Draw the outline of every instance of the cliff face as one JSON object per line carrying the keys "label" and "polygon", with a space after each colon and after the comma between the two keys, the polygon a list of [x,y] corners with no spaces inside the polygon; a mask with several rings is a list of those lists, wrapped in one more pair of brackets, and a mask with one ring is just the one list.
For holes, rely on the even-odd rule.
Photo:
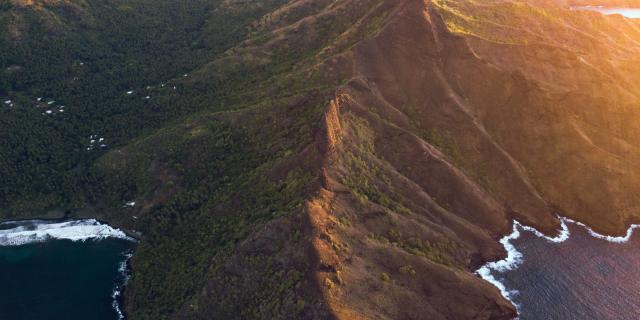
{"label": "cliff face", "polygon": [[[513,218],[551,234],[558,228],[558,214],[582,221],[601,233],[618,234],[639,220],[640,108],[640,26],[618,16],[606,17],[593,12],[571,11],[565,1],[326,0],[266,1],[199,1],[198,19],[192,19],[195,9],[168,2],[154,8],[146,18],[161,14],[163,23],[135,15],[129,22],[133,29],[166,24],[176,13],[182,26],[178,41],[151,42],[154,48],[166,49],[181,60],[163,73],[149,72],[164,66],[157,55],[146,55],[144,37],[120,29],[133,40],[122,45],[123,56],[140,54],[136,64],[107,61],[96,74],[139,75],[131,65],[149,73],[132,83],[154,96],[149,103],[121,98],[123,85],[90,77],[86,85],[107,86],[120,97],[108,98],[86,113],[112,110],[97,121],[87,117],[68,127],[43,122],[42,127],[60,130],[72,137],[88,135],[95,127],[119,137],[112,150],[79,159],[71,167],[82,183],[65,176],[71,190],[79,190],[71,205],[55,197],[41,206],[61,203],[72,208],[70,215],[98,215],[119,226],[139,231],[144,235],[132,261],[134,274],[126,293],[126,306],[131,319],[291,318],[316,319],[510,319],[517,313],[495,288],[472,273],[483,263],[505,255],[497,239],[509,231]],[[96,100],[67,78],[60,87],[78,104]],[[41,91],[15,86],[11,79],[4,81],[21,99]],[[105,6],[110,16],[127,18],[133,9]],[[59,2],[41,1],[13,6],[13,13],[43,2],[46,9]],[[36,178],[51,170],[50,162],[33,164]],[[1,200],[24,209],[23,195],[6,192],[14,198]],[[172,79],[154,79],[186,66],[192,69]],[[25,173],[18,173],[15,183],[32,192]],[[96,26],[109,26],[97,15],[89,15]],[[163,85],[143,89],[150,77]],[[122,202],[136,200],[135,208],[122,208]],[[28,115],[11,123],[32,121]],[[152,8],[138,0],[136,8]],[[64,76],[78,77],[75,69]],[[49,194],[42,186],[37,194]]]}

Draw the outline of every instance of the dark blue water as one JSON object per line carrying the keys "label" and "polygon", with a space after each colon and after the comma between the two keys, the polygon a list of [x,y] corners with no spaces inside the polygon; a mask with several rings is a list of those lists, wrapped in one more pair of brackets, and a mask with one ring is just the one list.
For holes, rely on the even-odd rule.
{"label": "dark blue water", "polygon": [[89,240],[85,242],[73,242],[69,240],[54,240],[11,247],[0,247],[0,319],[21,320],[19,319],[109,320],[120,319],[113,305],[113,293],[115,288],[123,283],[123,274],[119,271],[126,254],[131,251],[134,243],[127,240],[110,238],[101,240]]}
{"label": "dark blue water", "polygon": [[519,306],[521,320],[561,320],[610,319],[635,320],[640,319],[640,235],[637,231],[627,243],[613,243],[590,236],[584,228],[570,224],[571,237],[563,243],[553,243],[524,231],[521,238],[511,241],[524,256],[524,262],[516,270],[497,275],[509,290],[517,290],[520,292],[512,298]]}

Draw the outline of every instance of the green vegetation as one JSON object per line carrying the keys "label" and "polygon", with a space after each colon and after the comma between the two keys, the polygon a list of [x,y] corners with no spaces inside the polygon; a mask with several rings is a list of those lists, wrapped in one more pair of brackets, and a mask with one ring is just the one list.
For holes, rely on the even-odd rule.
{"label": "green vegetation", "polygon": [[345,185],[351,189],[358,198],[361,204],[363,204],[369,201],[380,205],[397,213],[406,214],[410,214],[411,210],[407,208],[398,201],[391,198],[387,192],[382,192],[374,181],[382,179],[388,187],[390,184],[388,178],[384,176],[383,171],[377,166],[370,164],[361,157],[350,152],[346,152],[347,162],[350,170],[348,175],[344,178]]}
{"label": "green vegetation", "polygon": [[[191,72],[224,55],[225,51],[244,39],[249,32],[248,24],[284,1],[267,1],[257,4],[241,3],[215,10],[223,2],[215,0],[197,0],[188,2],[138,0],[123,5],[118,2],[89,1],[81,2],[70,1],[33,10],[20,9],[27,29],[21,31],[20,38],[0,37],[0,99],[14,101],[15,107],[0,106],[0,133],[4,137],[0,147],[0,172],[4,182],[0,190],[0,217],[7,218],[28,215],[40,215],[48,210],[81,208],[98,202],[110,184],[93,164],[107,152],[155,132],[160,128],[177,124],[190,115],[210,111],[237,110],[256,105],[256,101],[273,106],[280,99],[315,90],[308,85],[317,78],[310,77],[294,82],[284,76],[300,59],[300,54],[281,54],[272,64],[251,66],[235,63],[204,70],[206,80],[187,84],[194,77]],[[0,15],[0,30],[7,30],[23,24],[11,19],[10,11]],[[104,138],[108,147],[86,150],[92,134]],[[74,11],[83,18],[76,21],[64,15]],[[57,112],[58,106],[65,106],[64,113]],[[53,110],[55,115],[47,115],[45,110]],[[128,195],[135,194],[137,190],[129,190]],[[15,66],[18,71],[7,71]],[[283,91],[275,96],[272,91]]]}
{"label": "green vegetation", "polygon": [[[422,239],[416,236],[405,237],[399,230],[393,228],[388,230],[386,234],[370,234],[369,238],[388,245],[396,246],[414,255],[424,257],[434,262],[442,264],[451,267],[462,268],[462,264],[455,259],[455,253],[459,251],[459,245],[454,241],[447,239],[443,239],[439,241],[431,241]],[[401,273],[412,274],[416,273],[410,266],[401,268]]]}
{"label": "green vegetation", "polygon": [[[28,7],[19,11],[24,22],[10,20],[10,12],[0,13],[0,30],[15,29],[25,26],[16,40],[3,35],[0,40],[0,98],[13,100],[16,104],[11,109],[4,105],[0,109],[0,133],[3,138],[0,148],[0,172],[3,177],[3,185],[0,189],[0,216],[9,217],[30,212],[59,208],[77,208],[92,200],[83,191],[95,184],[89,176],[90,163],[102,155],[106,150],[125,143],[132,138],[148,132],[189,112],[195,107],[188,102],[178,102],[179,94],[168,87],[160,88],[160,83],[192,69],[207,56],[223,49],[198,50],[189,45],[198,35],[193,31],[205,22],[210,5],[209,1],[191,1],[189,5],[168,1],[136,1],[123,8],[114,2],[86,1],[78,6],[70,2],[32,10]],[[86,150],[92,134],[103,136],[109,148],[99,148],[90,152]],[[56,110],[55,115],[46,115],[45,110]],[[65,106],[64,113],[57,112],[57,106]],[[129,96],[124,93],[133,89],[137,94]],[[80,18],[70,20],[69,14],[77,14]],[[47,105],[49,100],[56,100],[55,104]],[[145,95],[152,96],[151,100],[144,100]]]}
{"label": "green vegetation", "polygon": [[[133,260],[136,271],[130,289],[141,294],[134,294],[129,302],[133,318],[143,318],[156,319],[172,313],[192,296],[202,284],[203,279],[214,282],[219,282],[225,293],[214,301],[206,300],[208,304],[217,303],[215,311],[226,318],[252,315],[267,304],[276,303],[271,298],[281,296],[276,290],[289,297],[291,306],[269,306],[275,308],[262,316],[284,314],[297,305],[290,290],[300,281],[300,271],[293,269],[283,273],[272,257],[261,255],[243,257],[250,266],[246,269],[256,273],[230,276],[219,269],[230,258],[239,242],[256,231],[259,225],[295,211],[302,201],[303,190],[315,182],[315,178],[300,170],[293,170],[281,181],[271,181],[265,178],[268,168],[278,159],[261,150],[259,141],[251,142],[247,133],[232,133],[233,129],[218,131],[215,137],[205,139],[202,143],[215,144],[212,148],[185,146],[184,150],[192,154],[184,155],[189,159],[200,157],[211,160],[197,165],[185,178],[184,190],[167,203],[154,209],[139,223],[145,236]],[[212,150],[203,155],[198,150]],[[244,303],[239,303],[242,299],[249,299]]]}
{"label": "green vegetation", "polygon": [[[362,205],[368,201],[378,204],[397,213],[404,214],[410,214],[411,210],[406,207],[399,201],[395,199],[401,197],[390,190],[391,182],[379,165],[365,159],[375,153],[374,138],[374,133],[369,127],[365,120],[352,116],[346,115],[344,120],[349,123],[354,135],[360,143],[354,152],[348,151],[345,152],[345,162],[349,168],[348,175],[344,177],[344,184],[352,190]],[[381,191],[381,186],[377,185],[376,181],[382,181],[386,189]]]}
{"label": "green vegetation", "polygon": [[417,272],[416,271],[414,267],[410,265],[406,265],[399,268],[399,272],[402,274],[411,275],[411,276],[415,276]]}
{"label": "green vegetation", "polygon": [[[488,190],[493,192],[493,187],[486,174],[486,169],[484,163],[473,162],[469,156],[465,156],[465,151],[469,153],[469,150],[463,150],[456,140],[452,137],[455,136],[444,130],[439,130],[431,128],[427,128],[418,120],[423,116],[420,109],[413,103],[405,105],[405,110],[411,120],[411,124],[413,131],[421,138],[426,141],[445,155],[448,161],[453,164],[476,182],[480,184]],[[440,204],[446,207],[448,204]]]}
{"label": "green vegetation", "polygon": [[[317,183],[317,177],[308,167],[288,167],[284,176],[274,176],[273,168],[288,162],[313,140],[316,128],[309,126],[310,119],[320,119],[329,96],[318,94],[312,97],[305,108],[291,109],[290,105],[295,96],[261,101],[259,95],[250,96],[246,89],[233,94],[243,95],[245,100],[256,103],[238,111],[228,112],[199,113],[186,119],[188,125],[164,129],[124,149],[125,153],[131,152],[131,163],[125,163],[123,168],[140,168],[141,171],[125,173],[128,180],[120,184],[113,181],[109,183],[114,195],[139,189],[131,186],[149,185],[145,172],[150,165],[138,165],[148,159],[161,159],[166,171],[179,178],[173,194],[167,201],[153,208],[137,222],[135,228],[146,236],[133,259],[136,272],[131,282],[132,294],[128,304],[133,318],[156,319],[183,310],[185,305],[193,305],[188,311],[196,315],[213,315],[217,318],[281,318],[300,312],[305,302],[294,295],[305,269],[285,268],[272,256],[258,254],[242,258],[243,270],[252,270],[252,274],[230,275],[224,266],[235,254],[240,243],[269,221],[286,217],[299,210],[304,197]],[[211,294],[221,297],[200,302],[199,292],[206,283],[216,283]],[[100,165],[103,170],[113,163],[110,158]],[[283,241],[296,237],[292,230],[290,236],[280,235]],[[106,176],[118,176],[117,171],[107,171]]]}

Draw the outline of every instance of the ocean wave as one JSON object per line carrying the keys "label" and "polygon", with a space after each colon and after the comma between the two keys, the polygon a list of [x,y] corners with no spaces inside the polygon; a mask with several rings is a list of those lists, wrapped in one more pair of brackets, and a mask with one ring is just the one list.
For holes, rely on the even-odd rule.
{"label": "ocean wave", "polygon": [[36,220],[13,222],[7,222],[0,224],[0,246],[17,246],[37,242],[43,242],[52,239],[65,239],[75,241],[84,241],[92,239],[117,238],[131,240],[135,240],[126,235],[123,231],[102,223],[94,219],[79,220],[59,222],[53,222],[40,220]]}
{"label": "ocean wave", "polygon": [[533,227],[524,225],[514,219],[512,232],[499,240],[508,254],[504,259],[487,263],[475,271],[478,276],[495,286],[500,292],[502,296],[513,304],[519,312],[519,305],[514,299],[518,292],[517,290],[509,290],[503,282],[498,278],[496,274],[514,270],[518,268],[524,261],[524,257],[511,242],[521,237],[521,230],[529,232],[552,243],[561,243],[569,239],[570,235],[568,224],[574,224],[585,229],[592,237],[615,243],[623,243],[629,241],[635,229],[640,228],[640,225],[635,224],[630,226],[627,230],[625,236],[610,236],[599,234],[583,223],[564,217],[559,217],[561,225],[561,229],[556,237],[549,237]]}
{"label": "ocean wave", "polygon": [[625,236],[611,236],[599,234],[583,223],[567,218],[562,218],[566,221],[577,225],[582,227],[586,229],[589,234],[593,237],[611,242],[616,243],[623,243],[628,242],[633,234],[634,230],[640,228],[640,225],[636,224],[631,225],[627,230]]}

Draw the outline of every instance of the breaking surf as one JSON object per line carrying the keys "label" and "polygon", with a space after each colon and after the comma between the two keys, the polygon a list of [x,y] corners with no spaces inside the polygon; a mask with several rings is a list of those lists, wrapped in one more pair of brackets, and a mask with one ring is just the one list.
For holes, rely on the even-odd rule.
{"label": "breaking surf", "polygon": [[597,318],[638,319],[640,307],[640,272],[635,268],[640,262],[640,239],[632,235],[639,225],[631,225],[624,236],[610,236],[599,234],[582,223],[566,218],[561,218],[561,228],[556,237],[548,237],[533,228],[514,220],[512,232],[499,240],[508,254],[504,259],[487,263],[476,271],[478,275],[498,288],[504,297],[516,306],[520,319],[574,319]]}

